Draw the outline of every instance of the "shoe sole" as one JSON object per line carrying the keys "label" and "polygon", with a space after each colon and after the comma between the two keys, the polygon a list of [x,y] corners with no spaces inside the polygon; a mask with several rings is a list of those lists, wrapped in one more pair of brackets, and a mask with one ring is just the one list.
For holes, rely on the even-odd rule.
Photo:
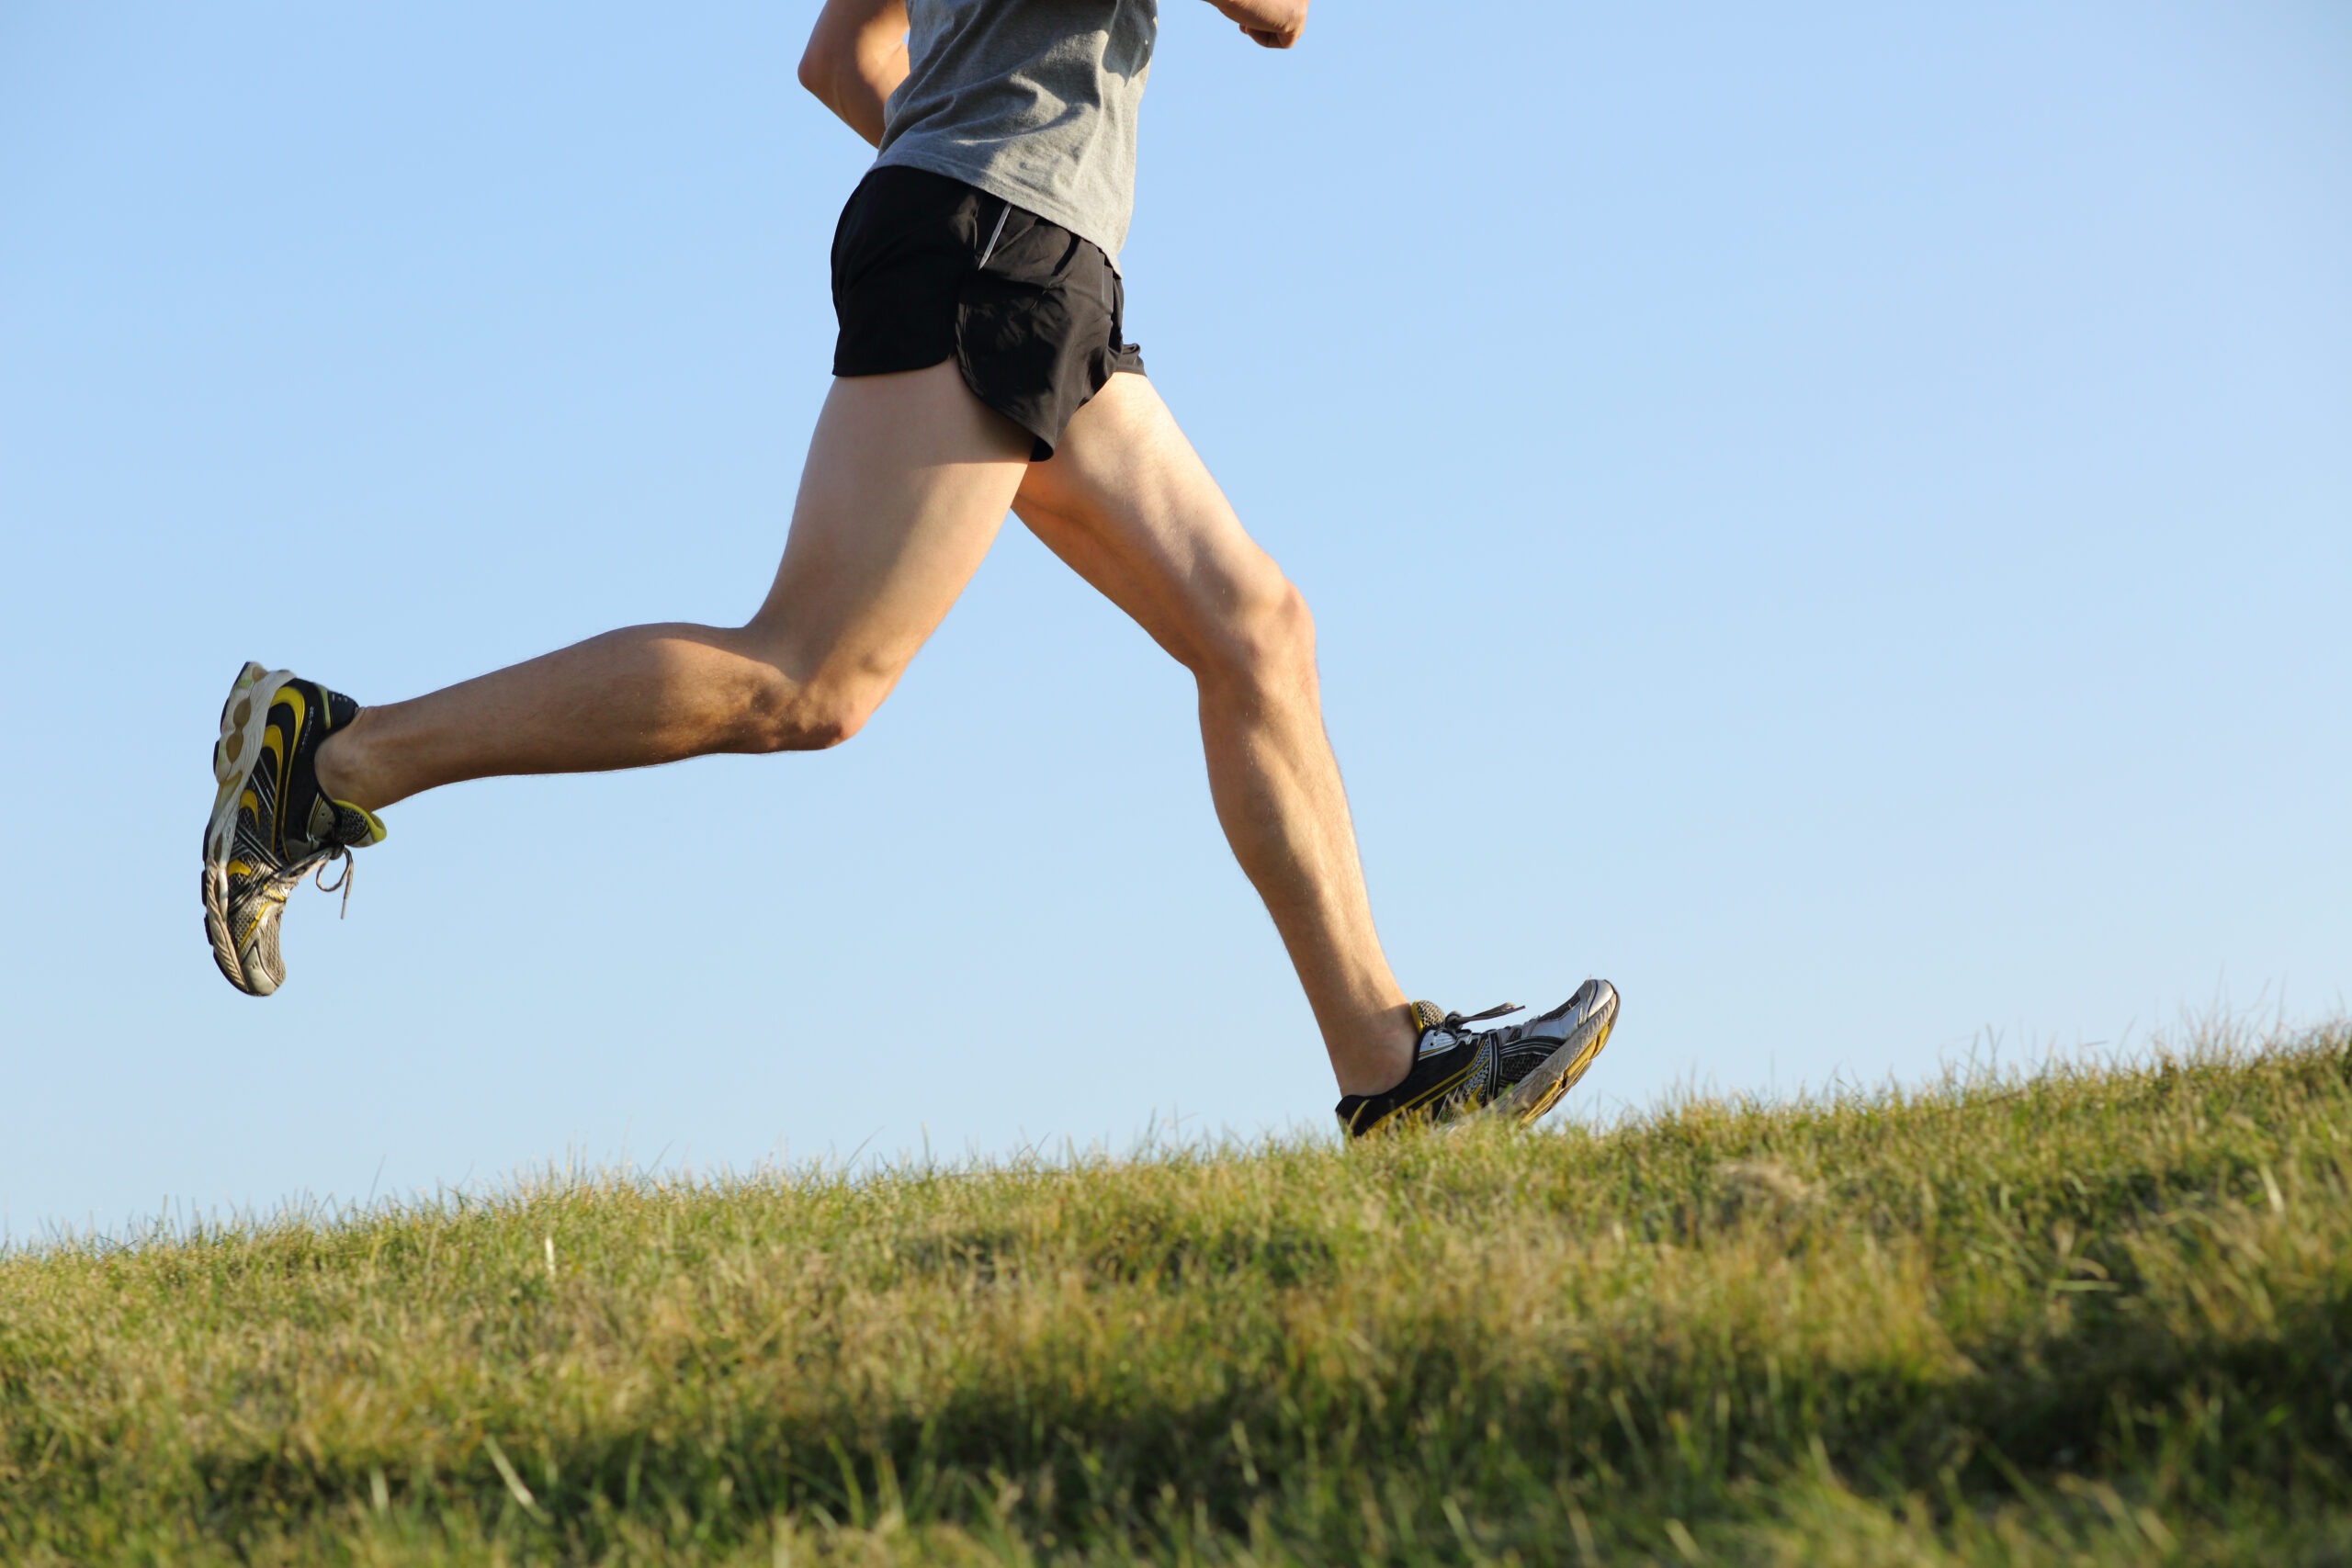
{"label": "shoe sole", "polygon": [[277,987],[265,976],[248,976],[236,948],[228,919],[227,864],[232,852],[239,803],[261,755],[261,742],[271,701],[280,685],[293,678],[289,671],[268,671],[255,662],[243,665],[224,704],[212,760],[217,795],[204,838],[201,888],[207,934],[218,966],[233,986],[252,996],[268,996]]}
{"label": "shoe sole", "polygon": [[1620,1010],[1620,998],[1614,987],[1604,981],[1605,998],[1542,1066],[1486,1108],[1485,1114],[1507,1118],[1522,1127],[1541,1118],[1583,1077],[1610,1038]]}

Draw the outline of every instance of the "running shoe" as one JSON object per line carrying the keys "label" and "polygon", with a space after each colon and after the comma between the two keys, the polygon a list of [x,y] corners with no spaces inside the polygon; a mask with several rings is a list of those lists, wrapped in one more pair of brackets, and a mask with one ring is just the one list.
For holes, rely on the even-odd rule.
{"label": "running shoe", "polygon": [[[271,995],[285,978],[278,935],[281,912],[288,896],[304,877],[316,873],[322,890],[349,892],[350,850],[382,840],[386,829],[373,812],[330,797],[320,789],[314,767],[318,748],[328,735],[350,723],[359,711],[355,700],[313,682],[249,662],[241,671],[223,707],[212,763],[218,792],[204,840],[202,888],[206,927],[217,964],[233,986],[254,997]],[[344,863],[341,881],[326,883],[326,867],[339,858]]]}
{"label": "running shoe", "polygon": [[1345,1133],[1360,1137],[1385,1126],[1412,1122],[1457,1122],[1483,1115],[1502,1116],[1521,1126],[1541,1118],[1582,1077],[1609,1038],[1619,1010],[1619,995],[1609,982],[1590,978],[1563,1005],[1529,1021],[1479,1032],[1470,1024],[1523,1010],[1510,1003],[1468,1015],[1443,1011],[1426,1000],[1411,1004],[1419,1036],[1412,1066],[1402,1083],[1380,1094],[1346,1096],[1335,1109]]}

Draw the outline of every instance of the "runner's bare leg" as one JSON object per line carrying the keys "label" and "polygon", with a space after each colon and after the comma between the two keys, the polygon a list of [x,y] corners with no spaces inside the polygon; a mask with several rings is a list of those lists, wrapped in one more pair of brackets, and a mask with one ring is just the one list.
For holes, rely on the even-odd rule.
{"label": "runner's bare leg", "polygon": [[783,564],[761,613],[738,629],[673,624],[626,628],[411,701],[369,708],[321,750],[321,784],[333,795],[374,808],[442,784],[489,775],[633,768],[709,752],[816,749],[853,735],[883,699],[976,570],[1011,504],[1047,544],[1133,616],[1196,676],[1214,802],[1238,860],[1265,901],[1306,991],[1344,1093],[1385,1089],[1402,1077],[1414,1036],[1373,926],[1340,777],[1320,724],[1310,620],[1295,590],[1248,536],[1146,379],[1120,375],[1075,418],[1053,463],[1029,468],[1025,436],[976,400],[951,363],[906,375],[837,379],[814,435]]}
{"label": "runner's bare leg", "polygon": [[836,379],[817,423],[779,574],[759,613],[741,628],[673,624],[628,627],[410,701],[368,708],[320,749],[318,773],[328,794],[373,809],[438,785],[489,775],[607,770],[648,765],[712,752],[818,749],[852,735],[885,697],[960,592],[995,537],[1027,465],[1029,437],[972,397],[953,361],[920,372]]}
{"label": "runner's bare leg", "polygon": [[1030,468],[1013,506],[1019,516],[1061,558],[1127,613],[1197,678],[1201,728],[1214,804],[1235,855],[1266,905],[1306,993],[1343,1093],[1379,1092],[1405,1077],[1416,1036],[1404,996],[1386,963],[1374,924],[1342,783],[1321,721],[1311,617],[1298,592],[1251,538],[1147,378],[1119,374],[1073,418],[1052,460]]}

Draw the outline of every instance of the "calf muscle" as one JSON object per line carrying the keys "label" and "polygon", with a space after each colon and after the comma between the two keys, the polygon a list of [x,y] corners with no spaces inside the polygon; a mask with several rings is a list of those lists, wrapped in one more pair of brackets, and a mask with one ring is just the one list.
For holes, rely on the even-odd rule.
{"label": "calf muscle", "polygon": [[1303,597],[1252,540],[1148,382],[1118,375],[1073,419],[1053,460],[1031,468],[1014,507],[1024,523],[1075,571],[1118,604],[1197,678],[1201,730],[1213,801],[1231,849],[1270,912],[1306,990],[1344,1093],[1384,1090],[1404,1076],[1413,1040],[1403,995],[1386,964],[1373,921],[1342,783],[1321,721],[1311,619]]}

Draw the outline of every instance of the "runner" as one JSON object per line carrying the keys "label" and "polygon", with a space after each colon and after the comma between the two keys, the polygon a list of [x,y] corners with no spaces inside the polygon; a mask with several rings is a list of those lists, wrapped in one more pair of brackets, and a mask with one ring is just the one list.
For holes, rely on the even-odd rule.
{"label": "runner", "polygon": [[[289,672],[245,665],[222,709],[202,880],[207,928],[220,971],[243,992],[266,997],[284,981],[278,925],[285,900],[306,875],[348,897],[352,851],[384,840],[380,809],[419,792],[475,777],[635,768],[711,753],[822,750],[856,735],[956,599],[1011,511],[1080,577],[1120,606],[1194,676],[1213,802],[1233,852],[1268,908],[1309,1000],[1342,1095],[1336,1111],[1347,1133],[1486,1112],[1529,1122],[1555,1105],[1606,1043],[1619,1007],[1614,988],[1597,979],[1529,1023],[1474,1030],[1516,1005],[1464,1016],[1404,998],[1375,933],[1340,778],[1321,722],[1311,618],[1300,594],[1247,534],[1125,342],[1118,258],[1130,219],[1137,114],[1157,33],[1156,0],[826,0],[799,67],[800,82],[880,153],[847,202],[833,239],[834,380],[816,424],[778,573],[759,612],[741,627],[663,624],[628,627],[410,701],[370,707]],[[1300,38],[1307,0],[1208,0],[1259,46],[1286,50]]]}

